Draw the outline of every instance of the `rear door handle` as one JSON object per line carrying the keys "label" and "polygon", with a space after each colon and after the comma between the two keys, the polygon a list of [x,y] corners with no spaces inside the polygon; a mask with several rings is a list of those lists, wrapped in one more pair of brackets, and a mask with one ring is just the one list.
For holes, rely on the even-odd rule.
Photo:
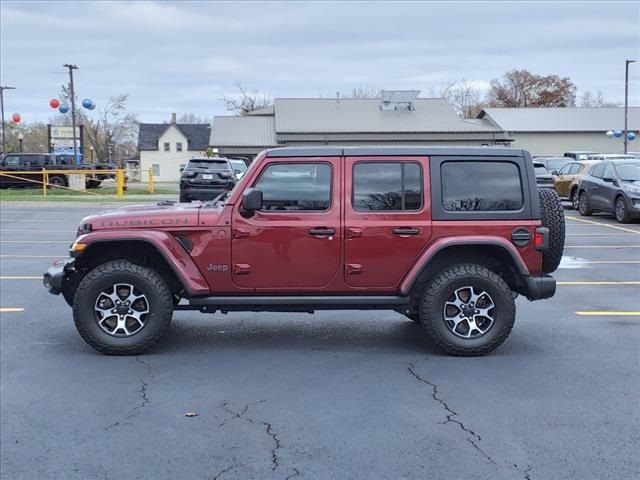
{"label": "rear door handle", "polygon": [[402,228],[397,228],[392,231],[396,235],[417,235],[420,233],[420,229],[416,228],[406,227],[400,227]]}
{"label": "rear door handle", "polygon": [[319,236],[327,236],[334,235],[336,230],[332,228],[320,227],[309,228],[308,232],[310,235]]}

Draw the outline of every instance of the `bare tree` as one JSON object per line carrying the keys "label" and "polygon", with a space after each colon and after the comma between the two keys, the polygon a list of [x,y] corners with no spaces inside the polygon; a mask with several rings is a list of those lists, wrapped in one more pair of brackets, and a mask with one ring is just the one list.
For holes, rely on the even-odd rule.
{"label": "bare tree", "polygon": [[319,93],[318,98],[337,99],[379,99],[381,88],[367,85],[368,84],[362,84],[353,87],[346,91],[331,93]]}
{"label": "bare tree", "polygon": [[460,116],[464,118],[475,118],[486,105],[486,93],[482,88],[478,87],[476,83],[463,78],[464,79],[449,82],[442,87],[439,92],[439,96],[446,99],[453,107]]}
{"label": "bare tree", "polygon": [[260,93],[256,90],[247,90],[240,82],[236,82],[235,85],[239,92],[237,95],[229,96],[225,96],[221,99],[226,103],[227,110],[232,112],[236,115],[244,115],[258,109],[266,107],[272,104],[271,98],[267,94]]}
{"label": "bare tree", "polygon": [[182,124],[202,124],[209,123],[209,121],[201,117],[199,117],[192,113],[184,113],[177,119],[177,123]]}
{"label": "bare tree", "polygon": [[502,78],[492,80],[487,97],[489,105],[495,107],[565,107],[574,106],[577,87],[568,77],[562,78],[556,75],[544,76],[533,74],[526,70],[518,70],[514,69],[504,74]]}
{"label": "bare tree", "polygon": [[[122,166],[125,158],[135,155],[138,146],[136,141],[138,124],[135,115],[127,113],[128,94],[121,94],[109,98],[105,105],[95,114],[91,115],[81,108],[76,108],[76,116],[78,123],[84,125],[85,151],[85,159],[90,158],[87,154],[88,149],[92,146],[95,155],[94,160],[102,162],[110,162],[117,163]],[[70,114],[55,117],[52,123],[61,124],[70,124]],[[66,102],[70,102],[69,88],[63,84],[60,97]]]}
{"label": "bare tree", "polygon": [[619,105],[611,102],[606,101],[602,92],[603,91],[598,90],[595,94],[588,90],[583,92],[580,98],[579,105],[582,107],[615,107]]}

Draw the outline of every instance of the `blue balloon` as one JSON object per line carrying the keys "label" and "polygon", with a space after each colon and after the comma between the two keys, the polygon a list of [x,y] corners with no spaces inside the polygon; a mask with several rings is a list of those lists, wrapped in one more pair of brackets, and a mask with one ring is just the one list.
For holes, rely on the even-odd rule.
{"label": "blue balloon", "polygon": [[614,130],[613,134],[615,138],[620,138],[622,135],[622,131],[620,130]]}
{"label": "blue balloon", "polygon": [[90,109],[93,102],[91,99],[87,98],[86,98],[82,100],[82,106],[87,109]]}
{"label": "blue balloon", "polygon": [[69,106],[66,104],[61,104],[59,108],[60,113],[66,114],[69,110]]}
{"label": "blue balloon", "polygon": [[636,139],[636,133],[634,132],[628,132],[627,135],[627,139],[630,141],[632,141]]}
{"label": "blue balloon", "polygon": [[88,107],[86,107],[90,110],[94,110],[96,106],[94,102],[92,101],[91,100],[91,105]]}

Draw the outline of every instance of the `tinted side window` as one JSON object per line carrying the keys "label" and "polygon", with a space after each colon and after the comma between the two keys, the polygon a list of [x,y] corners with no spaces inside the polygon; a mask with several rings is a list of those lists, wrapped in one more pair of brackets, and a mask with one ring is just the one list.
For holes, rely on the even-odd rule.
{"label": "tinted side window", "polygon": [[263,192],[263,210],[270,211],[323,211],[329,209],[331,202],[332,169],[330,165],[322,163],[282,163],[268,165],[254,186]]}
{"label": "tinted side window", "polygon": [[523,196],[519,169],[516,164],[508,162],[481,162],[450,161],[442,163],[441,172],[443,209],[449,211],[509,211],[518,210],[523,207]]}
{"label": "tinted side window", "polygon": [[412,162],[357,162],[353,168],[353,197],[352,201],[354,209],[358,211],[416,211],[422,207],[422,174],[420,164]]}
{"label": "tinted side window", "polygon": [[584,165],[578,164],[573,164],[571,167],[570,174],[576,174],[580,172],[584,169]]}
{"label": "tinted side window", "polygon": [[591,168],[590,172],[588,173],[594,177],[598,178],[602,178],[603,173],[604,169],[604,165],[600,164],[598,164]]}
{"label": "tinted side window", "polygon": [[16,155],[7,155],[4,160],[6,167],[16,168],[20,167],[20,157]]}

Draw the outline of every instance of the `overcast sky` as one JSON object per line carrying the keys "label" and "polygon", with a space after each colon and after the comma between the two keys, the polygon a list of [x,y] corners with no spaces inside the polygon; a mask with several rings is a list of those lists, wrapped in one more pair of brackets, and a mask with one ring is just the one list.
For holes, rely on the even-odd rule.
{"label": "overcast sky", "polygon": [[[1,84],[18,87],[5,93],[5,115],[20,111],[24,121],[46,120],[53,114],[48,105],[66,79],[62,63],[76,63],[76,92],[80,98],[91,97],[100,108],[111,94],[130,93],[129,110],[145,123],[168,120],[172,112],[189,112],[208,118],[226,111],[221,96],[234,92],[235,81],[274,97],[331,95],[362,84],[388,89],[418,89],[426,97],[446,81],[465,78],[483,85],[513,68],[524,68],[539,74],[555,74],[570,77],[580,90],[602,91],[608,101],[624,103],[624,61],[628,58],[640,60],[640,2],[404,2],[230,2],[128,2],[16,1],[0,0]],[[630,105],[640,105],[640,63],[631,66]]]}

